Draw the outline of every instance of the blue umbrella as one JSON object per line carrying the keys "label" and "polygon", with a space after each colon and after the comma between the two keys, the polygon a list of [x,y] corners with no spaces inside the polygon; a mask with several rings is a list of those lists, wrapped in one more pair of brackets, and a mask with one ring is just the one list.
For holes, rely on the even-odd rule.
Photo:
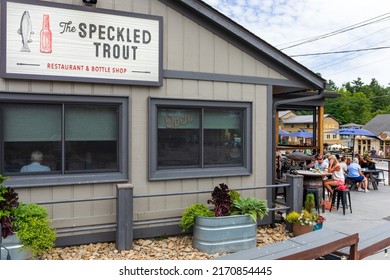
{"label": "blue umbrella", "polygon": [[290,136],[292,135],[288,132],[281,129],[280,128],[278,134],[282,136]]}
{"label": "blue umbrella", "polygon": [[314,133],[310,132],[304,130],[300,130],[302,131],[298,131],[290,134],[290,136],[305,138],[313,138],[313,134]]}
{"label": "blue umbrella", "polygon": [[330,133],[344,135],[348,135],[352,136],[353,145],[352,150],[352,156],[354,156],[354,150],[355,140],[355,136],[363,136],[375,138],[379,139],[376,135],[367,130],[361,128],[355,127],[350,127],[348,128],[344,128],[331,131]]}

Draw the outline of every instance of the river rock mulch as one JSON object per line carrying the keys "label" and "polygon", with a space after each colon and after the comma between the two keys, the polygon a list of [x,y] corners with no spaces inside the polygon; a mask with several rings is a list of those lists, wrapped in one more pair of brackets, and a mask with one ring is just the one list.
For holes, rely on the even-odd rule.
{"label": "river rock mulch", "polygon": [[[118,251],[115,247],[115,243],[100,243],[76,246],[63,247],[54,248],[46,253],[39,256],[38,259],[43,260],[205,260],[217,257],[224,254],[208,254],[200,252],[192,247],[192,236],[185,235],[181,236],[175,236],[163,238],[147,239],[135,239],[131,250]],[[259,226],[257,232],[257,246],[261,246],[285,240],[293,236],[285,228],[285,224],[276,224],[275,228],[268,226]]]}

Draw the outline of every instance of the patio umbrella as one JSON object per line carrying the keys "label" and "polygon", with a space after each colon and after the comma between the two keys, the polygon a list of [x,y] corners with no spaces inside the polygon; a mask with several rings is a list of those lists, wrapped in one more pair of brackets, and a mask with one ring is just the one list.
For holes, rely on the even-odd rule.
{"label": "patio umbrella", "polygon": [[330,132],[330,133],[344,135],[348,135],[352,136],[353,145],[352,150],[352,156],[354,156],[355,137],[356,136],[363,136],[375,138],[379,139],[376,135],[367,130],[361,128],[355,127],[351,127],[349,128],[344,128],[331,131]]}
{"label": "patio umbrella", "polygon": [[313,134],[314,133],[310,132],[304,130],[299,131],[295,132],[294,132],[289,135],[291,136],[305,138],[313,138]]}
{"label": "patio umbrella", "polygon": [[288,132],[281,129],[280,128],[278,134],[281,136],[289,136],[292,135]]}

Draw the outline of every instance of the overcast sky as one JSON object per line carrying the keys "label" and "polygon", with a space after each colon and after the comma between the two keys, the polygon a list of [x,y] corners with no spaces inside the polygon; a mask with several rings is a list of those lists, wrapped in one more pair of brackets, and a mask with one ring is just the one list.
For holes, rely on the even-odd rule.
{"label": "overcast sky", "polygon": [[[325,80],[333,80],[339,87],[360,77],[368,85],[373,77],[382,85],[386,86],[390,85],[390,0],[361,0],[357,1],[347,0],[202,0],[238,23],[270,44],[286,53],[315,73],[320,73]],[[328,52],[343,52],[334,54],[327,54],[312,56],[294,56],[299,55]],[[294,47],[289,47],[298,43],[307,42],[309,39],[316,39],[311,42],[302,44]],[[380,48],[376,50],[364,51],[357,51],[358,50]],[[327,37],[320,40],[316,40],[321,37]]]}

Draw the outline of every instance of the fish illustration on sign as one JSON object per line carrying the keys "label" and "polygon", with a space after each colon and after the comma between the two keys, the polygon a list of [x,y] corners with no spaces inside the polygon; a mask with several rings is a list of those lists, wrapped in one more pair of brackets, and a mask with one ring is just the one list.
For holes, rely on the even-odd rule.
{"label": "fish illustration on sign", "polygon": [[32,26],[31,19],[30,15],[28,11],[24,11],[23,15],[22,15],[20,23],[20,27],[18,31],[22,38],[22,42],[23,46],[22,47],[21,52],[30,52],[30,51],[28,44],[32,42],[31,35],[32,34],[34,34],[32,30]]}

